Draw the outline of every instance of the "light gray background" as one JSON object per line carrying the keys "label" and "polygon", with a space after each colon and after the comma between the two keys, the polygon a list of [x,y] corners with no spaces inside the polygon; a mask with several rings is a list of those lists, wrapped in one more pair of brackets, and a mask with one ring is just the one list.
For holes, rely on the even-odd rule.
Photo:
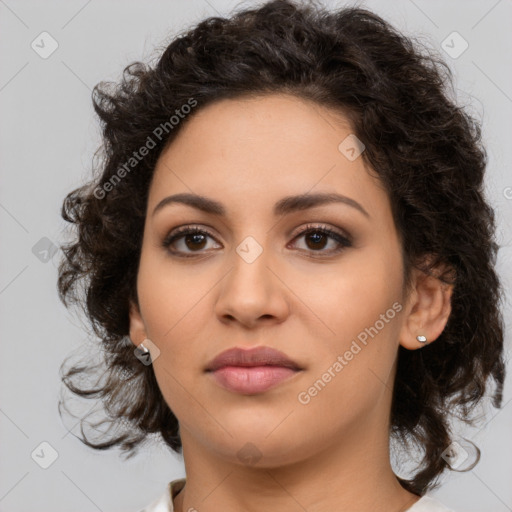
{"label": "light gray background", "polygon": [[[168,481],[185,475],[181,458],[157,443],[130,461],[122,461],[117,450],[98,452],[86,447],[67,430],[79,435],[77,422],[63,425],[56,410],[60,386],[58,368],[63,359],[89,337],[77,315],[64,309],[56,295],[58,253],[44,264],[32,251],[44,236],[58,245],[65,224],[60,218],[60,207],[65,194],[89,177],[92,155],[100,140],[91,102],[91,88],[101,80],[118,80],[123,67],[134,60],[144,60],[171,35],[209,15],[227,15],[238,2],[225,0],[110,1],[88,0],[38,2],[34,1],[0,0],[0,95],[1,119],[0,156],[2,179],[0,198],[1,243],[0,302],[2,343],[0,392],[0,511],[18,512],[137,511],[162,493]],[[488,195],[498,214],[500,243],[499,270],[506,288],[507,360],[510,356],[511,336],[510,292],[512,280],[512,197],[511,148],[512,98],[511,41],[512,0],[448,1],[405,0],[390,2],[371,0],[358,3],[377,12],[405,33],[418,35],[445,56],[455,73],[458,98],[484,123],[484,135],[490,159],[487,181]],[[481,462],[469,473],[452,473],[443,478],[444,485],[435,495],[459,512],[503,512],[512,510],[512,393],[508,374],[502,411],[489,408],[488,415],[468,436],[483,450]],[[42,31],[48,31],[60,46],[48,59],[42,59],[30,46]],[[458,31],[470,46],[456,60],[445,54],[440,44],[454,31]],[[30,455],[45,440],[58,452],[58,459],[47,469],[42,469]],[[349,2],[325,1],[328,6],[355,5]]]}

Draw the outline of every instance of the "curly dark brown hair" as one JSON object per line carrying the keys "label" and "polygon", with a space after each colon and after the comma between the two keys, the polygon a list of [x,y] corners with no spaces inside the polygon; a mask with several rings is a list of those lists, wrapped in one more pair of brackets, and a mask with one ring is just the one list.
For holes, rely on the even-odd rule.
{"label": "curly dark brown hair", "polygon": [[[447,325],[436,342],[419,350],[407,350],[400,346],[392,401],[390,437],[404,445],[412,443],[423,450],[420,466],[411,480],[398,478],[403,487],[419,496],[438,485],[436,479],[449,465],[442,454],[453,440],[449,420],[454,417],[471,425],[475,406],[481,402],[493,377],[496,385],[492,397],[494,407],[501,407],[505,369],[503,354],[502,288],[494,268],[497,252],[494,211],[484,198],[483,181],[487,159],[478,122],[450,97],[453,90],[453,74],[438,54],[411,38],[403,35],[374,13],[356,7],[330,11],[313,3],[299,5],[289,0],[277,0],[235,13],[229,18],[210,17],[176,36],[152,65],[136,62],[126,67],[120,83],[100,83],[93,90],[93,105],[102,123],[103,139],[97,174],[91,181],[66,195],[61,216],[73,226],[74,239],[61,247],[65,255],[59,267],[58,291],[64,305],[80,304],[101,344],[101,362],[78,364],[61,374],[63,382],[74,394],[101,402],[108,429],[98,443],[87,439],[82,426],[83,443],[100,450],[119,445],[129,458],[150,433],[180,454],[179,423],[162,396],[151,365],[144,365],[133,355],[134,347],[129,338],[129,301],[138,305],[136,285],[149,186],[158,157],[198,109],[221,99],[285,92],[343,113],[350,119],[354,132],[366,147],[363,157],[384,185],[391,200],[393,217],[401,239],[407,285],[413,266],[431,274],[443,266],[448,271],[436,277],[453,285],[452,309]],[[129,160],[151,140],[153,146],[142,159]],[[92,386],[79,380],[100,370],[100,379]]]}

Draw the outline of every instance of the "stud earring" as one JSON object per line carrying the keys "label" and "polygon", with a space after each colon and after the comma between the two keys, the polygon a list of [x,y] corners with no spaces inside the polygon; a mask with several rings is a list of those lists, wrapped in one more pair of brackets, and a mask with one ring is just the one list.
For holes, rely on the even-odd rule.
{"label": "stud earring", "polygon": [[422,343],[426,343],[427,342],[427,338],[426,337],[422,335],[418,335],[416,338],[418,342]]}

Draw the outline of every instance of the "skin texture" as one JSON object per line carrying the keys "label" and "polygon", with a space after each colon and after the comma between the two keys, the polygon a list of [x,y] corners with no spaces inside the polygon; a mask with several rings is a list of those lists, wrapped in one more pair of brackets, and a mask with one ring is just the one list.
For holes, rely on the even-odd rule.
{"label": "skin texture", "polygon": [[[377,180],[368,173],[362,158],[349,161],[337,147],[351,132],[349,121],[325,107],[290,95],[272,94],[256,98],[219,101],[196,112],[159,158],[150,189],[137,286],[140,310],[133,304],[130,315],[130,337],[136,346],[148,337],[160,351],[153,364],[157,381],[165,399],[179,421],[188,483],[175,500],[175,511],[254,511],[269,510],[321,512],[340,510],[383,512],[407,510],[419,497],[401,488],[389,464],[389,413],[399,344],[410,350],[422,349],[415,336],[424,335],[432,343],[444,328],[450,312],[451,287],[414,269],[412,292],[406,297],[403,292],[403,267],[399,237],[393,221],[388,195]],[[237,346],[247,348],[263,345],[281,350],[305,369],[273,389],[259,395],[242,395],[220,388],[204,370],[208,362],[225,349]],[[397,302],[403,307],[356,355],[305,405],[297,397],[313,385],[351,346],[361,332],[373,325]],[[350,205],[333,203],[274,218],[273,205],[284,196],[332,191],[354,199],[368,212],[369,218]],[[196,193],[222,202],[227,211],[225,219],[181,204],[167,205],[152,216],[153,209],[163,198],[176,193]],[[316,240],[302,233],[308,224],[323,226],[351,237],[352,245],[338,252],[335,239]],[[161,246],[168,233],[186,224],[210,231],[204,242],[176,240],[171,248]],[[263,252],[250,264],[235,251],[248,235],[255,239]],[[245,462],[238,454],[251,442],[260,457],[256,462]],[[170,253],[172,249],[194,255],[186,260]]]}

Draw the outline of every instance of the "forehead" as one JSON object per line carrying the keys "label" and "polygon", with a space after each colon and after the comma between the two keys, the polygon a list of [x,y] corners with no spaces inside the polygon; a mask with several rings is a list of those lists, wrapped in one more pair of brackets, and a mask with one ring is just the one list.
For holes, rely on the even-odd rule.
{"label": "forehead", "polygon": [[166,195],[183,192],[190,192],[211,197],[224,198],[227,202],[245,209],[268,198],[273,204],[283,196],[316,192],[335,192],[352,197],[359,202],[368,203],[368,210],[380,202],[386,202],[387,196],[376,179],[369,174],[363,158],[347,158],[346,146],[355,140],[350,122],[338,112],[308,100],[285,94],[271,94],[257,97],[221,100],[199,109],[185,123],[176,137],[161,154],[156,166],[150,193],[149,207],[153,206]]}

